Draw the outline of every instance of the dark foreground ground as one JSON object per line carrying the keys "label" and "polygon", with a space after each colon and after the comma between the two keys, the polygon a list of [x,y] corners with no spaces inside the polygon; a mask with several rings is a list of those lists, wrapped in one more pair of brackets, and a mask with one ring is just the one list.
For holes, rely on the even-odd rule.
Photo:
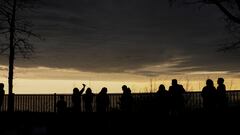
{"label": "dark foreground ground", "polygon": [[208,113],[204,112],[190,113],[185,113],[178,116],[170,116],[162,115],[158,113],[151,112],[147,113],[107,113],[103,114],[99,113],[82,113],[76,114],[70,113],[66,114],[42,113],[0,113],[0,135],[71,135],[94,134],[104,135],[105,134],[139,134],[146,133],[150,135],[153,134],[190,134],[194,135],[197,134],[224,133],[230,134],[234,132],[240,133],[240,113],[239,109],[235,109],[222,113],[216,112]]}

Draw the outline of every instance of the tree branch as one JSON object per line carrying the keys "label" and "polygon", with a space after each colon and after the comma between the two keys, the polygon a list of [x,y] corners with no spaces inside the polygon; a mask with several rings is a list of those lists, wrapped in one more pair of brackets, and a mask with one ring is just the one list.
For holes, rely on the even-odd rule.
{"label": "tree branch", "polygon": [[12,7],[14,5],[10,2],[8,1],[10,0],[1,0],[5,2],[6,3],[3,3],[8,5],[8,7]]}
{"label": "tree branch", "polygon": [[16,32],[23,33],[27,34],[27,35],[35,37],[41,39],[41,36],[30,31],[24,30],[26,29],[16,28]]}
{"label": "tree branch", "polygon": [[9,33],[9,30],[7,31],[0,32],[0,34],[4,34]]}
{"label": "tree branch", "polygon": [[[230,0],[182,0],[183,1],[180,3],[184,4],[215,4],[217,2],[221,3],[222,2],[226,2]],[[168,0],[171,2],[169,3],[173,3],[180,0]]]}
{"label": "tree branch", "polygon": [[5,18],[0,18],[1,23],[2,22],[4,22],[9,21]]}
{"label": "tree branch", "polygon": [[231,13],[229,13],[231,12],[227,10],[221,3],[217,2],[214,4],[217,5],[219,8],[228,18],[236,23],[240,24],[240,18],[239,18],[235,16]]}
{"label": "tree branch", "polygon": [[25,58],[27,57],[27,56],[26,52],[19,46],[21,45],[16,44],[15,45],[22,55],[24,59]]}
{"label": "tree branch", "polygon": [[5,47],[7,48],[1,48],[0,50],[0,54],[2,54],[9,49],[9,46]]}
{"label": "tree branch", "polygon": [[231,50],[237,49],[240,48],[239,44],[240,46],[240,40],[232,43],[228,43],[224,45],[226,47],[222,47],[216,51],[220,52],[225,52]]}
{"label": "tree branch", "polygon": [[0,25],[0,31],[6,30],[10,30],[9,29],[8,27],[1,27]]}
{"label": "tree branch", "polygon": [[240,12],[240,0],[235,0],[235,1],[237,4],[239,10]]}
{"label": "tree branch", "polygon": [[19,39],[15,41],[15,45],[20,52],[24,58],[30,58],[30,56],[34,53],[34,49],[32,44],[29,43],[28,39],[24,38],[19,38]]}
{"label": "tree branch", "polygon": [[192,4],[196,4],[203,3],[203,0],[199,0],[195,1],[183,1],[183,4],[191,5]]}
{"label": "tree branch", "polygon": [[7,18],[9,18],[10,14],[10,13],[7,12],[2,9],[0,9],[0,14]]}

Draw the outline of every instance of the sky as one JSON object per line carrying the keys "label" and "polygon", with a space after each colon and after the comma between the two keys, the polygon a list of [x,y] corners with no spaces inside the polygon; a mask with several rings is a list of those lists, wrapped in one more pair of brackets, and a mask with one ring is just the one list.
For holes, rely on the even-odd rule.
{"label": "sky", "polygon": [[[43,4],[38,7],[35,12],[28,14],[28,18],[35,24],[34,31],[42,36],[44,40],[39,40],[33,39],[32,42],[35,46],[35,53],[31,59],[24,60],[19,57],[16,58],[15,77],[14,89],[16,93],[71,93],[73,87],[81,87],[81,83],[85,83],[95,91],[93,92],[98,92],[101,88],[107,86],[112,93],[121,92],[121,85],[126,84],[133,89],[134,92],[143,92],[156,90],[159,84],[163,83],[169,86],[171,79],[177,78],[190,90],[198,90],[203,87],[206,79],[211,78],[215,80],[219,77],[225,77],[229,89],[239,89],[238,83],[240,74],[239,69],[240,64],[238,61],[240,57],[238,50],[226,52],[217,52],[221,44],[227,41],[231,38],[227,32],[223,18],[223,14],[214,6],[188,6],[178,5],[170,6],[167,0],[155,1],[157,0],[67,0],[43,0]],[[7,83],[7,57],[1,54],[0,61],[0,77],[3,82]]]}

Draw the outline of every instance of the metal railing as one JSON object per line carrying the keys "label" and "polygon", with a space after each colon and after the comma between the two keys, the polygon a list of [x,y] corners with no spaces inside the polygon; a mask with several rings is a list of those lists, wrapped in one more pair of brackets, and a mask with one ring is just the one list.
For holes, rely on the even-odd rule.
{"label": "metal railing", "polygon": [[[14,112],[56,112],[56,106],[58,100],[59,102],[60,96],[62,94],[44,94],[40,95],[32,94],[16,94],[14,97]],[[187,92],[184,96],[185,101],[185,105],[184,109],[189,111],[200,110],[203,108],[203,100],[201,96],[201,92]],[[152,93],[134,93],[133,96],[134,102],[133,107],[133,111],[139,111],[139,109],[143,104],[143,102],[145,106],[147,103],[151,104],[156,94]],[[233,107],[240,106],[240,91],[229,91],[227,92],[228,102],[228,106]],[[110,104],[108,110],[109,112],[114,111],[119,111],[120,107],[120,100],[121,94],[109,94],[110,102]],[[5,95],[3,103],[2,108],[1,107],[2,112],[6,112],[8,108],[7,109],[8,103],[8,95]],[[70,109],[72,106],[72,101],[70,93],[69,95],[64,95],[65,100],[67,103],[67,107]],[[96,96],[94,96],[93,102],[92,104],[94,113],[96,110]],[[85,112],[84,106],[84,102],[82,99],[82,107],[81,105],[82,112]],[[159,106],[155,106],[156,108]]]}

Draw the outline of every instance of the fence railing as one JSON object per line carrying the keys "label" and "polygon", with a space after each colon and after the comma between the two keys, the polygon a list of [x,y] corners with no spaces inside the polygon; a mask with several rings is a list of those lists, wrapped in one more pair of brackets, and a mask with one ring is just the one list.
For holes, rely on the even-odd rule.
{"label": "fence railing", "polygon": [[[16,94],[14,97],[14,111],[17,112],[56,112],[56,104],[58,100],[59,102],[60,96],[62,94],[44,94],[40,95],[28,94]],[[185,105],[184,109],[187,110],[191,111],[196,110],[201,110],[203,107],[203,100],[201,96],[201,92],[188,92],[184,95],[185,99]],[[134,103],[133,107],[133,111],[139,111],[139,109],[143,103],[148,103],[156,95],[153,93],[139,93],[137,94],[133,94]],[[228,106],[233,107],[240,106],[240,91],[229,91],[227,92],[228,100]],[[121,94],[109,94],[110,101],[110,105],[109,106],[108,111],[118,111],[120,108],[120,104],[119,106]],[[67,107],[71,109],[72,105],[71,95],[70,94],[68,95],[64,95],[65,100],[67,103]],[[5,95],[3,103],[2,108],[1,108],[3,112],[7,111],[8,101],[8,95]],[[96,111],[96,104],[95,100],[96,96],[94,96],[93,102],[92,107],[93,105],[93,111]],[[85,112],[84,106],[84,102],[82,99],[82,111]],[[159,106],[155,106],[156,108]]]}

